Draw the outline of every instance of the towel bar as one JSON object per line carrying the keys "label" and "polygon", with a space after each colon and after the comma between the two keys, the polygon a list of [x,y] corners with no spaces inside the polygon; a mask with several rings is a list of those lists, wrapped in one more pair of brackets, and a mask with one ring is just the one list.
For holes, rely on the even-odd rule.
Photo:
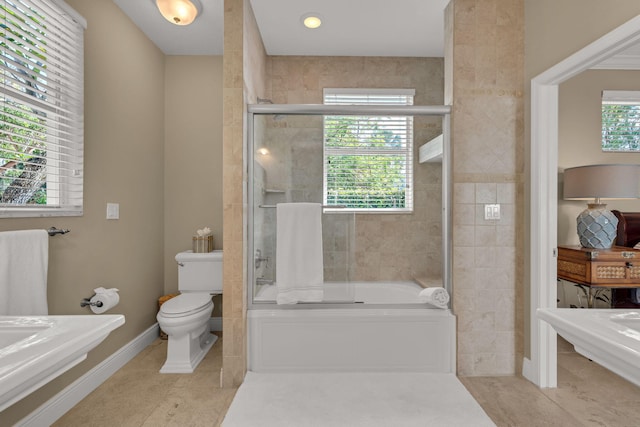
{"label": "towel bar", "polygon": [[47,234],[48,232],[49,236],[54,236],[60,234],[65,234],[70,232],[70,230],[66,229],[59,229],[55,227],[49,227],[51,228],[47,229]]}

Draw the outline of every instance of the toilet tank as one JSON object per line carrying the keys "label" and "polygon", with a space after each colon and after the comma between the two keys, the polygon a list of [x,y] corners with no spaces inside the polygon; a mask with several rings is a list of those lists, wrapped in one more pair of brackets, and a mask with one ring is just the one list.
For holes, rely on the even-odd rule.
{"label": "toilet tank", "polygon": [[181,292],[198,291],[206,291],[218,293],[222,293],[223,282],[222,278],[223,264],[223,253],[220,249],[209,253],[193,253],[192,251],[180,252],[175,257],[178,264],[178,287]]}

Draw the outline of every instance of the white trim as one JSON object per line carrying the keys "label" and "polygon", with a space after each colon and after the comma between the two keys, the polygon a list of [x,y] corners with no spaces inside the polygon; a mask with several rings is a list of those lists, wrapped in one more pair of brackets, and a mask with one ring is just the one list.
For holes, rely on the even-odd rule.
{"label": "white trim", "polygon": [[533,370],[533,365],[531,359],[524,357],[523,360],[522,372],[522,376],[532,381],[532,379],[530,379],[535,377]]}
{"label": "white trim", "polygon": [[556,280],[557,204],[558,122],[558,85],[563,82],[626,49],[640,40],[640,15],[639,15],[532,79],[531,84],[531,141],[530,172],[531,176],[530,209],[530,359],[524,359],[522,375],[540,387],[557,387],[556,346],[556,333],[547,323],[538,320],[536,313],[538,308],[555,307]]}
{"label": "white trim", "polygon": [[544,72],[532,79],[540,84],[557,85],[584,71],[592,68],[604,61],[636,44],[640,41],[640,14],[624,24],[608,33]]}
{"label": "white trim", "polygon": [[389,88],[323,88],[323,96],[329,95],[340,94],[372,95],[387,95],[410,96],[415,96],[415,89]]}
{"label": "white trim", "polygon": [[31,426],[36,427],[49,426],[61,417],[117,371],[158,338],[159,328],[157,322],[145,331],[72,383],[17,423],[13,427]]}
{"label": "white trim", "polygon": [[211,332],[212,331],[223,331],[223,318],[221,317],[212,317],[209,323]]}
{"label": "white trim", "polygon": [[0,218],[9,218],[56,217],[60,217],[83,216],[83,207],[53,208],[55,207],[42,208],[31,208],[27,207],[23,208],[9,207],[7,206],[6,208],[0,207]]}
{"label": "white trim", "polygon": [[[453,295],[452,279],[453,263],[453,228],[452,211],[453,185],[452,172],[453,168],[452,164],[451,131],[451,115],[445,114],[442,120],[443,143],[442,180],[442,247],[443,255],[442,286],[448,291],[450,295]],[[451,310],[455,315],[455,306]]]}
{"label": "white trim", "polygon": [[640,69],[640,55],[635,54],[631,55],[625,55],[621,54],[614,57],[604,61],[592,67],[591,69],[602,70],[636,70]]}
{"label": "white trim", "polygon": [[640,104],[640,91],[634,90],[602,90],[602,104],[628,104],[635,105]]}
{"label": "white trim", "polygon": [[531,240],[530,254],[531,258],[530,281],[531,285],[530,306],[531,314],[530,325],[531,359],[530,370],[526,375],[523,369],[523,376],[541,387],[556,387],[556,361],[557,353],[554,330],[547,324],[536,319],[536,308],[555,306],[555,286],[545,285],[555,283],[556,271],[555,250],[557,239],[557,167],[558,99],[558,85],[538,85],[533,79],[531,92],[531,202],[530,206]]}

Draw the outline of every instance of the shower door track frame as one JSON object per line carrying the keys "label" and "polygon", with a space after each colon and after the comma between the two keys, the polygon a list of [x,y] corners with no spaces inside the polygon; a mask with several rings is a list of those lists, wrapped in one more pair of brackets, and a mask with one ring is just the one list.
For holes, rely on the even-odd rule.
{"label": "shower door track frame", "polygon": [[[248,202],[254,200],[253,179],[253,166],[255,155],[253,148],[254,115],[261,115],[401,115],[424,116],[442,116],[443,149],[442,164],[442,214],[443,286],[452,296],[452,166],[450,132],[450,117],[452,108],[448,105],[433,105],[429,106],[411,105],[394,106],[374,105],[335,105],[313,104],[247,104],[246,124],[247,136],[244,141],[246,154],[244,168],[246,178],[245,187],[245,205],[247,209],[245,216],[247,234],[246,239],[245,267],[247,271],[247,306],[248,310],[261,309],[272,309],[277,303],[253,303],[253,284],[255,280],[253,267],[253,213],[250,209],[254,208],[253,203]],[[333,306],[344,306],[344,304],[323,303],[312,305],[324,308],[338,308]],[[409,306],[406,304],[385,304],[386,307]],[[311,304],[306,304],[304,308],[311,308]],[[380,308],[374,304],[371,308]],[[361,308],[364,304],[358,304]]]}

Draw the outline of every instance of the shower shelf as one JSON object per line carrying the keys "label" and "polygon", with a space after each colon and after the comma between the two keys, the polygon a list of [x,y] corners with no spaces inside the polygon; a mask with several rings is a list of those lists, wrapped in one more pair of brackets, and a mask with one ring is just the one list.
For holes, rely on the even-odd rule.
{"label": "shower shelf", "polygon": [[266,193],[282,194],[286,193],[286,190],[272,189],[266,188],[268,189],[264,189],[263,192]]}
{"label": "shower shelf", "polygon": [[443,153],[443,136],[442,134],[422,145],[419,149],[419,162],[422,163],[428,162],[437,163],[442,163]]}

